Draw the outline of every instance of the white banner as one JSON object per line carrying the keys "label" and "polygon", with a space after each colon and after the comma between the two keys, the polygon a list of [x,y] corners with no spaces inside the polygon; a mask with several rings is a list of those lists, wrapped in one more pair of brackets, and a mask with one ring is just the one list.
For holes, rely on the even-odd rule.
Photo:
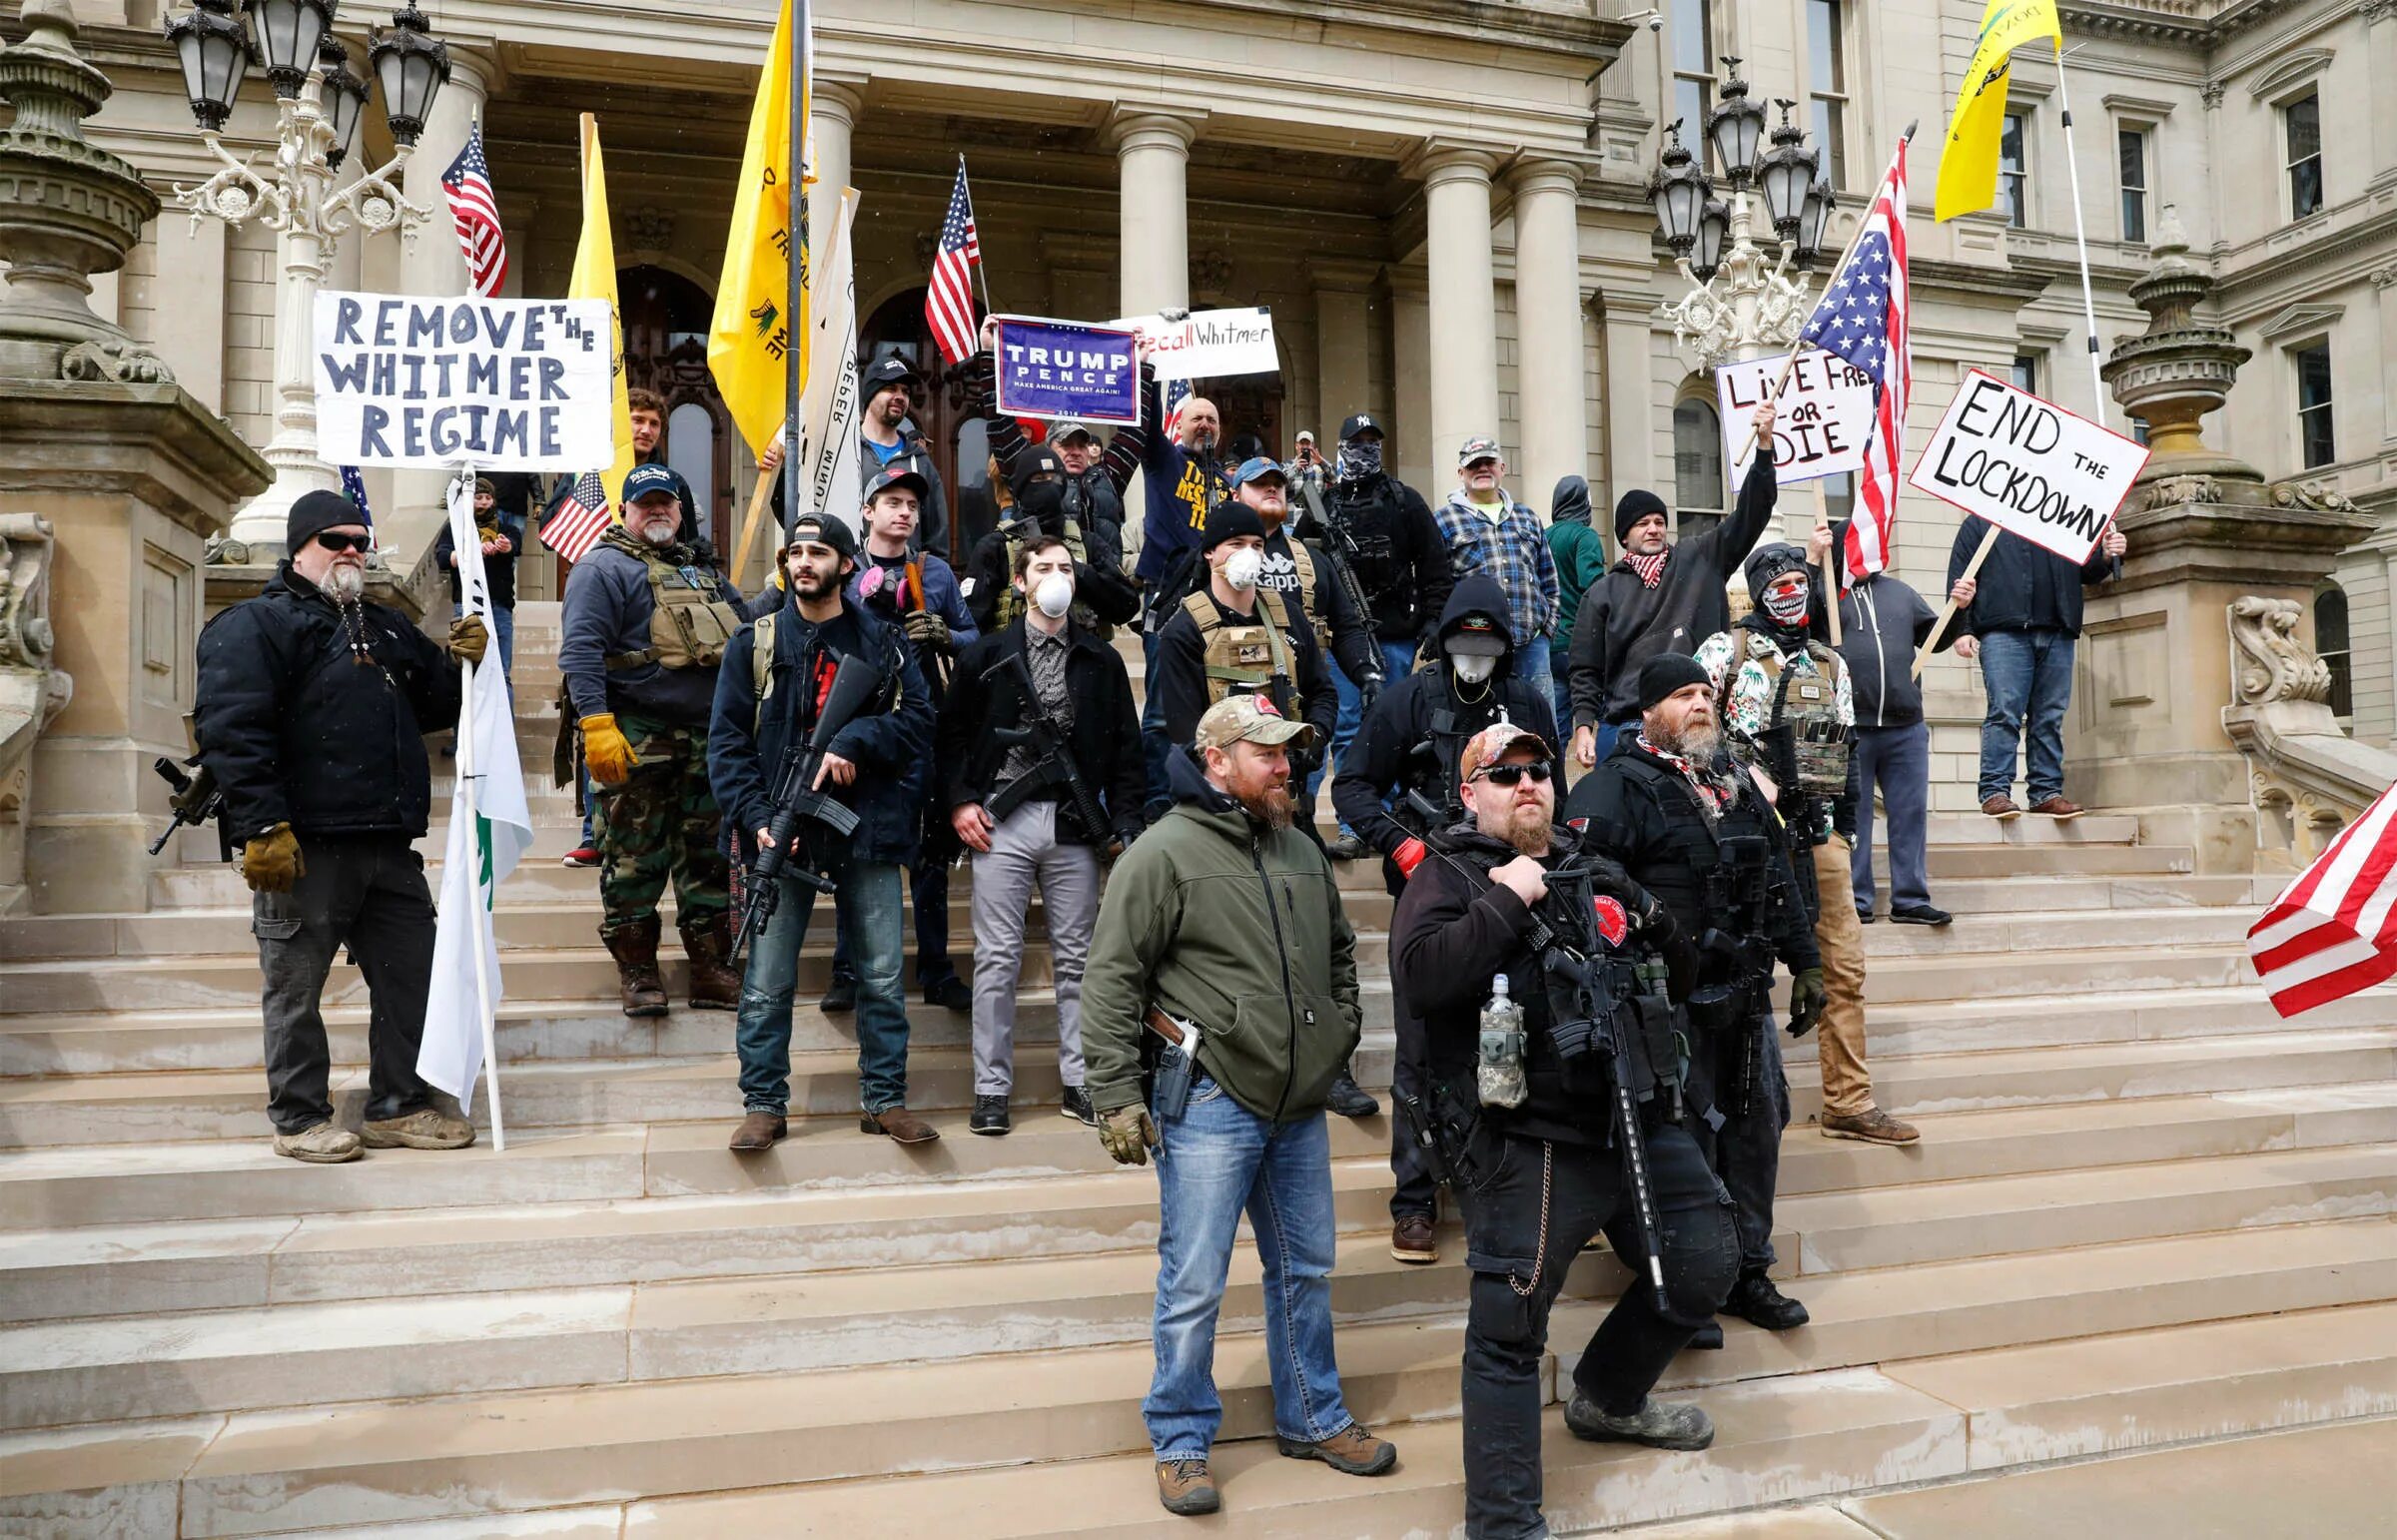
{"label": "white banner", "polygon": [[1270,314],[1266,307],[1198,312],[1176,322],[1154,315],[1110,321],[1108,327],[1136,332],[1149,348],[1148,359],[1158,380],[1166,381],[1277,372],[1279,367]]}
{"label": "white banner", "polygon": [[313,350],[320,457],[328,463],[522,470],[581,470],[613,463],[610,328],[606,305],[596,300],[451,299],[326,291],[315,302]]}
{"label": "white banner", "polygon": [[[810,354],[800,416],[801,512],[820,511],[840,518],[863,536],[861,506],[863,485],[859,422],[862,405],[857,366],[857,328],[851,240],[859,196],[854,189],[845,189],[835,224],[811,277],[809,296]],[[775,509],[776,521],[787,528],[785,509]]]}
{"label": "white banner", "polygon": [[2074,562],[2085,561],[2149,455],[2147,447],[1977,369],[1969,373],[1910,477],[1911,484]]}
{"label": "white banner", "polygon": [[[1861,469],[1875,420],[1875,392],[1870,377],[1838,357],[1817,349],[1800,354],[1776,400],[1774,450],[1777,484],[1784,485]],[[1720,423],[1724,438],[1725,463],[1736,484],[1746,465],[1732,461],[1751,445],[1750,429],[1755,412],[1782,374],[1787,355],[1722,366],[1717,373]]]}

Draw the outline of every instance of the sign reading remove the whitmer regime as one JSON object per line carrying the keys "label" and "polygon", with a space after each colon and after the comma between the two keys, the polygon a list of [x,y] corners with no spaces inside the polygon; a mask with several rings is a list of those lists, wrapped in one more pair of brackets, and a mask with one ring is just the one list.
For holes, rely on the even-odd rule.
{"label": "sign reading remove the whitmer regime", "polygon": [[1913,485],[2076,563],[2085,561],[2149,455],[2147,447],[1979,370],[1970,372],[1909,478]]}
{"label": "sign reading remove the whitmer regime", "polygon": [[605,301],[451,299],[326,291],[316,298],[313,353],[320,456],[329,463],[429,467],[470,464],[478,468],[580,470],[613,462],[611,325]]}

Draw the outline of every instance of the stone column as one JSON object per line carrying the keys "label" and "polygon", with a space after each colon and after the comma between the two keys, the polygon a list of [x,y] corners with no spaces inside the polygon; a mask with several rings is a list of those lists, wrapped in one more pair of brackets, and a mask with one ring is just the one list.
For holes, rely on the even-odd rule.
{"label": "stone column", "polygon": [[1657,434],[1653,373],[1655,296],[1641,291],[1610,287],[1599,294],[1603,333],[1603,399],[1611,406],[1605,413],[1607,485],[1592,498],[1597,526],[1612,540],[1611,508],[1624,492],[1639,487],[1654,489],[1670,504],[1677,500],[1669,479],[1661,486],[1654,456]]}
{"label": "stone column", "polygon": [[1328,456],[1335,453],[1339,420],[1355,412],[1370,411],[1370,329],[1375,321],[1370,292],[1379,274],[1379,264],[1318,257],[1306,262],[1306,276],[1313,289],[1317,338],[1317,447]]}
{"label": "stone column", "polygon": [[[2364,0],[2359,8],[2367,24],[2367,77],[2385,82],[2397,75],[2397,0]],[[2377,189],[2397,180],[2397,103],[2384,88],[2370,91],[2371,185]]]}
{"label": "stone column", "polygon": [[2397,441],[2397,264],[2391,264],[2371,272],[2379,336],[2383,433],[2384,441]]}
{"label": "stone column", "polygon": [[816,184],[810,191],[808,226],[811,251],[822,252],[832,218],[837,212],[843,189],[851,184],[853,128],[863,106],[863,78],[834,80],[819,72],[812,85],[811,118]]}
{"label": "stone column", "polygon": [[1122,315],[1135,316],[1189,305],[1189,259],[1187,185],[1189,151],[1198,127],[1198,119],[1175,114],[1121,110],[1109,129],[1120,164],[1120,246]]}
{"label": "stone column", "polygon": [[1448,445],[1444,462],[1433,445],[1431,325],[1425,276],[1420,268],[1394,268],[1388,273],[1392,296],[1392,355],[1395,431],[1385,444],[1385,463],[1392,473],[1437,505],[1456,483],[1453,473],[1454,444]]}
{"label": "stone column", "polygon": [[1488,150],[1434,141],[1418,156],[1411,169],[1424,180],[1430,337],[1431,450],[1435,466],[1453,455],[1463,439],[1476,433],[1496,435],[1500,426],[1491,236],[1491,176],[1498,158]]}
{"label": "stone column", "polygon": [[1517,327],[1521,496],[1541,506],[1560,477],[1585,472],[1587,420],[1579,265],[1578,169],[1565,161],[1532,161],[1517,167],[1511,177],[1515,193],[1515,294]]}

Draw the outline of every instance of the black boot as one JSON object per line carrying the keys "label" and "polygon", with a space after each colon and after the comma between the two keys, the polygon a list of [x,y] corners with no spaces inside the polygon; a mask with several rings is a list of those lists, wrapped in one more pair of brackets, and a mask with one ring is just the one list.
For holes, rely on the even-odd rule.
{"label": "black boot", "polygon": [[1327,1094],[1326,1106],[1332,1113],[1352,1119],[1376,1116],[1380,1111],[1378,1102],[1356,1085],[1348,1068],[1344,1067]]}
{"label": "black boot", "polygon": [[1775,1331],[1785,1331],[1807,1324],[1811,1316],[1803,1304],[1781,1293],[1771,1279],[1762,1270],[1743,1274],[1733,1288],[1723,1308],[1725,1312],[1739,1316],[1764,1329]]}

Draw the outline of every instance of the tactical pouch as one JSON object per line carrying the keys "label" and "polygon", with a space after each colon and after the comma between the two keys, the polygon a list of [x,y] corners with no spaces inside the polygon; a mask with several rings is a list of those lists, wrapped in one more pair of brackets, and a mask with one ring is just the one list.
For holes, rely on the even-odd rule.
{"label": "tactical pouch", "polygon": [[743,622],[735,608],[715,597],[713,587],[704,589],[684,583],[661,581],[653,583],[655,602],[650,623],[650,651],[656,664],[668,669],[717,667],[732,636]]}

